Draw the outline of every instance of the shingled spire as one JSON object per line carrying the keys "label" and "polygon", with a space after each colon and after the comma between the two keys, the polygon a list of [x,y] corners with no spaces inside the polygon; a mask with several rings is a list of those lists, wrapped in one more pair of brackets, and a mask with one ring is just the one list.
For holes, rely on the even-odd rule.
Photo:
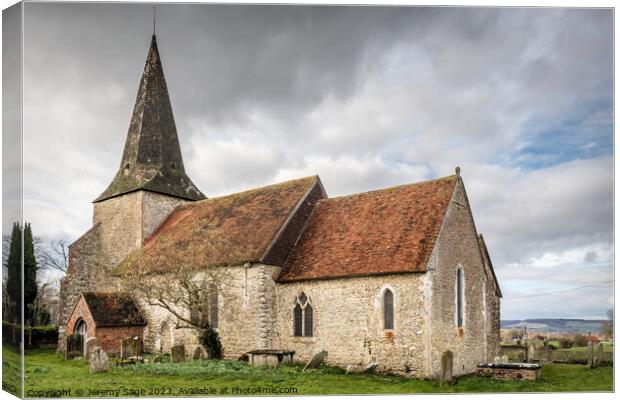
{"label": "shingled spire", "polygon": [[185,172],[172,110],[155,36],[153,35],[140,84],[128,132],[120,168],[110,185],[94,202],[98,202],[120,195],[138,190],[146,190],[189,200],[198,200],[206,198],[194,185]]}

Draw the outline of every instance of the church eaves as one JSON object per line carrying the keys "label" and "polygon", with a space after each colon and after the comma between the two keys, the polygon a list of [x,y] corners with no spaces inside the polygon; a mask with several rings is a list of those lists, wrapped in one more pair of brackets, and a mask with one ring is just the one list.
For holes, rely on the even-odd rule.
{"label": "church eaves", "polygon": [[146,190],[189,200],[200,200],[206,198],[192,182],[185,172],[170,100],[155,37],[153,35],[140,84],[128,132],[120,167],[111,184],[94,202],[98,202],[137,190]]}

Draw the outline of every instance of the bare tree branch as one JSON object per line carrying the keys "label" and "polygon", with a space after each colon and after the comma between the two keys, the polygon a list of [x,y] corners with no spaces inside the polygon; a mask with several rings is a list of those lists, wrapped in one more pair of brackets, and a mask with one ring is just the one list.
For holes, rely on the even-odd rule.
{"label": "bare tree branch", "polygon": [[63,240],[54,241],[49,243],[48,246],[44,246],[40,238],[35,238],[36,257],[40,268],[43,269],[60,271],[66,273],[68,269],[69,251],[69,245]]}

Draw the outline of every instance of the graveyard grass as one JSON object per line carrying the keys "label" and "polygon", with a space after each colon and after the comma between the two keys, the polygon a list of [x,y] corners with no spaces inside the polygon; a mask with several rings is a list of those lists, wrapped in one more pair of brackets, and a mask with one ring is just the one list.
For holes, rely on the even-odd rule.
{"label": "graveyard grass", "polygon": [[[284,392],[283,395],[336,394],[383,394],[467,392],[514,392],[613,391],[613,367],[590,369],[582,365],[555,364],[543,366],[541,381],[536,382],[500,381],[474,376],[461,377],[455,385],[443,386],[434,381],[411,379],[373,374],[345,374],[342,369],[326,367],[302,372],[302,367],[298,365],[269,369],[251,366],[241,362],[202,360],[176,364],[166,363],[134,365],[121,367],[111,366],[109,371],[90,375],[87,361],[79,359],[67,361],[53,349],[35,349],[26,352],[25,367],[26,397],[42,397],[44,392],[65,389],[70,391],[69,397],[115,397],[108,392],[92,392],[120,389],[120,396],[132,397],[161,395],[166,397],[179,396],[190,397],[193,393],[180,391],[198,388],[215,388],[218,395],[222,388],[229,388],[226,394],[231,395],[232,388],[295,388],[297,392]],[[9,348],[3,347],[3,351],[13,351]]]}

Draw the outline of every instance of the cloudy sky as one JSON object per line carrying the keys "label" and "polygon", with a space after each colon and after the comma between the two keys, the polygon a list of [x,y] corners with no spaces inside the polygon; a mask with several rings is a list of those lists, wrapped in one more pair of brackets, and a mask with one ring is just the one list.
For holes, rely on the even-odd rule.
{"label": "cloudy sky", "polygon": [[[478,229],[485,236],[504,295],[501,318],[550,317],[602,318],[613,302],[613,235],[613,170],[612,14],[611,10],[420,8],[191,5],[158,5],[157,36],[188,174],[207,196],[216,196],[270,183],[319,173],[331,197],[449,175],[460,165]],[[27,3],[25,21],[24,157],[25,213],[35,232],[46,239],[75,239],[91,226],[92,202],[107,186],[117,170],[152,30],[152,8],[148,5]]]}

